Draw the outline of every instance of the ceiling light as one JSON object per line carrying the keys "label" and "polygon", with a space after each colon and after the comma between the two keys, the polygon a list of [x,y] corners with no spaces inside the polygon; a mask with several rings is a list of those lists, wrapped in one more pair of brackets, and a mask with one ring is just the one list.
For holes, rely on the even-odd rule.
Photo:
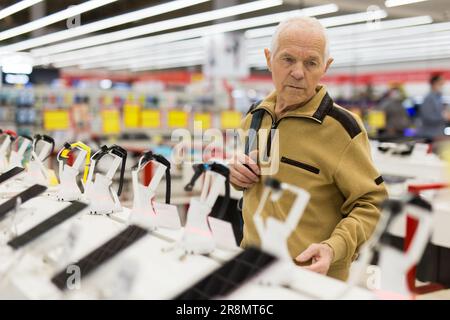
{"label": "ceiling light", "polygon": [[68,39],[101,30],[151,17],[191,6],[211,0],[178,0],[169,2],[143,9],[124,14],[87,24],[61,31],[52,33],[46,35],[15,43],[6,47],[7,50],[12,51],[20,51],[49,44],[55,42]]}
{"label": "ceiling light", "polygon": [[211,21],[241,14],[276,6],[282,4],[283,0],[260,0],[252,2],[201,13],[157,22],[140,26],[90,37],[63,43],[39,49],[32,50],[38,55],[58,53],[81,48],[95,46],[103,44],[141,36],[147,34],[159,32],[185,26]]}
{"label": "ceiling light", "polygon": [[43,1],[44,0],[23,0],[19,2],[12,5],[1,10],[0,11],[0,20],[15,13],[25,9]]}
{"label": "ceiling light", "polygon": [[411,4],[420,2],[429,1],[427,0],[386,0],[385,2],[385,6],[388,7],[394,7],[398,6]]}
{"label": "ceiling light", "polygon": [[50,15],[28,23],[0,32],[0,41],[10,38],[39,29],[57,22],[76,16],[80,14],[111,3],[118,0],[91,0],[81,4],[68,7],[67,9],[60,11]]}

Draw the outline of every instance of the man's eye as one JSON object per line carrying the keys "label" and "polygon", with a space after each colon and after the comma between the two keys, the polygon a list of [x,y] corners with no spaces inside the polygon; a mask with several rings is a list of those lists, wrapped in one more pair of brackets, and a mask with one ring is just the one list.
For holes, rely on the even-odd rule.
{"label": "man's eye", "polygon": [[313,66],[313,67],[317,65],[318,64],[314,61],[311,61],[307,62],[308,67],[309,66]]}
{"label": "man's eye", "polygon": [[284,57],[283,60],[289,63],[295,62],[293,61],[295,60],[289,57]]}

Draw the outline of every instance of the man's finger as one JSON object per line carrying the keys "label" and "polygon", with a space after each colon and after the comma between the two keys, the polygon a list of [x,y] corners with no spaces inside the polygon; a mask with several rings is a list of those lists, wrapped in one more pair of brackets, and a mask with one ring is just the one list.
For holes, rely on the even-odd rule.
{"label": "man's finger", "polygon": [[230,172],[231,176],[235,178],[237,180],[242,182],[243,183],[250,184],[254,182],[254,181],[250,179],[236,170],[233,166],[231,169],[230,167]]}
{"label": "man's finger", "polygon": [[250,157],[244,154],[238,154],[237,157],[238,160],[243,164],[247,165],[254,174],[258,175],[260,174],[260,170],[255,160],[254,160]]}
{"label": "man's finger", "polygon": [[240,165],[233,166],[233,170],[234,169],[242,175],[246,177],[250,182],[257,182],[259,179],[257,175],[256,175],[250,170],[242,164],[238,164]]}
{"label": "man's finger", "polygon": [[309,247],[298,256],[294,259],[299,262],[305,262],[311,259],[315,256],[319,254],[319,251],[316,246],[312,245],[309,246]]}

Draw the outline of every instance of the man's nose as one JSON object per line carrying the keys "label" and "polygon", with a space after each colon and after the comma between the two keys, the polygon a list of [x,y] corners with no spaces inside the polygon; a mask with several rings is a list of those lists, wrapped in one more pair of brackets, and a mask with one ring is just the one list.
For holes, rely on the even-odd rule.
{"label": "man's nose", "polygon": [[296,64],[293,68],[291,72],[291,76],[296,80],[302,80],[304,77],[304,73],[303,66],[300,64]]}

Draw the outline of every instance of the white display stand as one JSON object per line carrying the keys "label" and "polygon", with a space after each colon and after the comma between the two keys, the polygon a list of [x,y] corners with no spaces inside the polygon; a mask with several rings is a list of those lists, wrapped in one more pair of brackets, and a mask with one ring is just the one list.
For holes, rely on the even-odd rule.
{"label": "white display stand", "polygon": [[[90,162],[90,148],[80,141],[71,145],[67,143],[58,153],[57,157],[59,164],[59,177],[60,181],[59,188],[57,195],[57,199],[61,201],[67,201],[80,200],[82,196],[82,193],[77,183],[80,170],[84,165],[88,165]],[[72,152],[75,149],[80,150],[72,166],[69,165],[63,162],[62,157],[68,157],[68,153]]]}
{"label": "white display stand", "polygon": [[[147,152],[140,158],[137,166],[133,167],[132,172],[132,182],[134,198],[133,201],[133,206],[130,217],[130,223],[139,225],[151,231],[153,231],[160,227],[172,229],[180,229],[181,225],[180,218],[176,206],[170,204],[171,181],[170,170],[170,162],[160,155],[156,155],[151,152]],[[139,174],[148,164],[152,164],[156,169],[153,174],[151,181],[147,186],[139,182]],[[166,204],[154,202],[156,190],[165,174],[166,178]]]}
{"label": "white display stand", "polygon": [[[111,214],[122,211],[122,207],[119,198],[121,191],[127,155],[127,152],[119,146],[113,145],[115,146],[109,147],[103,146],[100,151],[99,151],[92,156],[91,163],[84,193],[84,199],[90,203],[90,213],[95,214]],[[113,158],[112,163],[107,171],[106,175],[99,173],[95,173],[96,164],[105,156],[109,156]],[[119,188],[116,192],[112,187],[112,181],[116,172],[121,168],[121,172],[119,186]]]}
{"label": "white display stand", "polygon": [[[9,161],[8,170],[13,168],[16,167],[23,167],[23,163],[24,155],[29,146],[32,144],[32,139],[28,137],[24,136],[20,136],[14,141],[17,141],[18,145],[18,149],[17,151],[13,150],[11,150]],[[19,140],[23,141],[19,144]]]}

